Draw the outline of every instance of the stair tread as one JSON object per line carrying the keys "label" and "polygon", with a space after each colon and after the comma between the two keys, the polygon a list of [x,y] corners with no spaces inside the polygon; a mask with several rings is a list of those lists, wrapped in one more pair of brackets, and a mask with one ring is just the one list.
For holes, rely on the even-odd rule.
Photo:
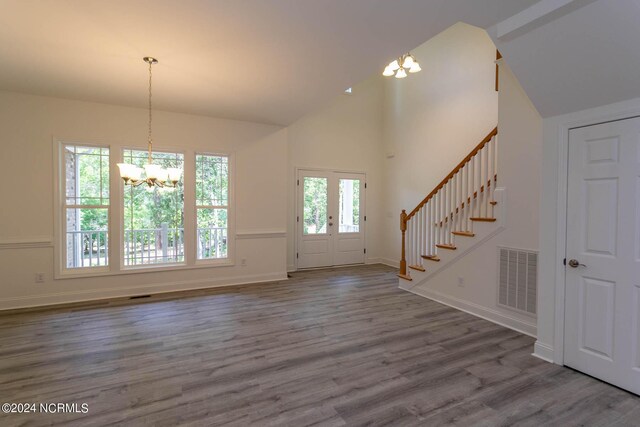
{"label": "stair tread", "polygon": [[440,260],[440,258],[436,255],[421,255],[421,256],[423,259],[432,261],[439,262]]}
{"label": "stair tread", "polygon": [[409,281],[413,281],[412,280],[411,276],[408,275],[398,274],[398,277],[405,280]]}
{"label": "stair tread", "polygon": [[495,222],[496,220],[496,218],[484,217],[474,217],[470,218],[471,221],[488,222]]}
{"label": "stair tread", "polygon": [[419,265],[410,265],[409,268],[419,271],[423,271],[422,272],[426,271],[425,268]]}
{"label": "stair tread", "polygon": [[451,244],[437,244],[436,247],[444,249],[452,250],[456,250],[457,249],[455,245]]}
{"label": "stair tread", "polygon": [[473,232],[469,231],[453,231],[452,234],[459,236],[474,237],[475,235]]}

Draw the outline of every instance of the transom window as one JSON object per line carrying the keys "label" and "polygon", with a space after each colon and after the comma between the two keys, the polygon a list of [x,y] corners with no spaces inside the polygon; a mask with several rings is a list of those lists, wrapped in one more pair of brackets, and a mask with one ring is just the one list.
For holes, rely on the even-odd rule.
{"label": "transom window", "polygon": [[[125,266],[134,266],[154,264],[183,263],[185,259],[184,248],[184,187],[181,181],[176,188],[149,187],[145,184],[138,187],[128,186],[124,188],[124,234],[123,238],[124,260]],[[165,168],[183,168],[183,154],[153,151],[152,162]],[[123,158],[125,162],[142,168],[148,161],[148,152],[140,150],[123,150]]]}
{"label": "transom window", "polygon": [[68,144],[63,144],[62,148],[64,173],[64,200],[63,204],[64,236],[64,264],[67,269],[108,266],[109,262],[108,256],[109,190],[109,148]]}
{"label": "transom window", "polygon": [[228,157],[218,155],[196,154],[196,190],[197,242],[197,260],[228,258],[228,213],[229,191],[229,164]]}

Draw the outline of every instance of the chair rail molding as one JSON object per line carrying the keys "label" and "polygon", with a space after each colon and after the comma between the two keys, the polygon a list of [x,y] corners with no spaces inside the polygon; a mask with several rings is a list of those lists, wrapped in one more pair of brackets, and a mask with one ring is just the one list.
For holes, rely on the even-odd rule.
{"label": "chair rail molding", "polygon": [[238,229],[236,232],[236,239],[246,239],[269,238],[282,238],[286,237],[287,233],[285,229]]}
{"label": "chair rail molding", "polygon": [[0,239],[0,250],[5,249],[7,250],[14,249],[47,248],[53,248],[53,236],[30,236],[32,237],[12,238]]}

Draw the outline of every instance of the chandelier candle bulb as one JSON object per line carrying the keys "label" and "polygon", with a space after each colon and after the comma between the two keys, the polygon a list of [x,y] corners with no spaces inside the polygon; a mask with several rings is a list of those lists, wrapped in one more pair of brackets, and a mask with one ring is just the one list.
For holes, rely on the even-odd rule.
{"label": "chandelier candle bulb", "polygon": [[162,172],[162,168],[160,165],[152,164],[146,164],[144,167],[145,172],[148,179],[155,180],[161,178],[163,174]]}
{"label": "chandelier candle bulb", "polygon": [[130,174],[130,178],[134,181],[140,181],[142,176],[143,170],[144,169],[134,166],[133,165],[131,176]]}
{"label": "chandelier candle bulb", "polygon": [[182,174],[182,170],[178,168],[168,168],[167,171],[168,171],[169,179],[172,183],[177,183],[180,179]]}
{"label": "chandelier candle bulb", "polygon": [[126,181],[130,180],[133,176],[135,174],[134,170],[135,166],[125,163],[118,163],[117,165],[119,169],[121,177]]}

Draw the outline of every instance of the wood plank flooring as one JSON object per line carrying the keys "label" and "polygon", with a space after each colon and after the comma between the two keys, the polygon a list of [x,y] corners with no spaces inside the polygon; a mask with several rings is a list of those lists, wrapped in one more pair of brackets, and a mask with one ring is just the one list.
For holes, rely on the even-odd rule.
{"label": "wood plank flooring", "polygon": [[0,414],[0,425],[56,425],[75,426],[102,425],[279,426],[438,425],[623,426],[640,425],[640,398],[569,369],[544,362],[530,356],[534,339],[398,289],[395,270],[380,265],[298,272],[288,281],[153,297],[149,299],[0,315],[0,402],[56,402],[88,404],[88,414]]}

